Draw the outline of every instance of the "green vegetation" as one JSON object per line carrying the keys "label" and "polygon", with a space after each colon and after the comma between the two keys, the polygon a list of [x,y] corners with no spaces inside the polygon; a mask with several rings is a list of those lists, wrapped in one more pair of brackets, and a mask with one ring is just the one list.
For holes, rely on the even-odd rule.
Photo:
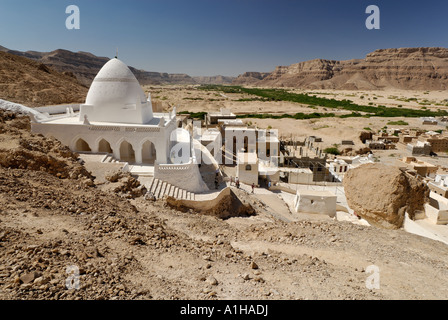
{"label": "green vegetation", "polygon": [[240,98],[242,99],[232,100],[235,101],[240,102],[257,101],[272,101],[272,99],[264,98]]}
{"label": "green vegetation", "polygon": [[[444,110],[435,111],[388,107],[384,106],[370,106],[358,105],[348,100],[339,100],[294,93],[289,92],[283,89],[246,88],[238,86],[204,85],[198,88],[204,90],[208,90],[221,91],[225,93],[230,93],[249,94],[273,101],[288,101],[313,106],[352,111],[352,114],[340,116],[343,117],[361,117],[365,116],[390,117],[413,117],[448,116],[448,112]],[[309,118],[309,115],[297,114],[293,116],[289,115],[279,116],[278,118],[286,117],[298,119]],[[313,113],[311,118],[330,116],[331,113],[325,114]],[[266,118],[277,116],[263,116]],[[259,115],[253,117],[258,117]]]}
{"label": "green vegetation", "polygon": [[183,111],[178,113],[180,115],[181,115],[185,114],[190,116],[191,118],[196,119],[205,119],[205,114],[206,116],[207,112],[199,112],[195,113],[186,111]]}
{"label": "green vegetation", "polygon": [[316,113],[307,114],[301,113],[297,113],[293,115],[289,114],[276,115],[270,114],[249,114],[237,115],[237,118],[246,118],[267,119],[278,119],[289,118],[299,120],[303,120],[321,118],[331,117],[335,117],[337,116],[333,113],[320,113],[314,112]]}
{"label": "green vegetation", "polygon": [[314,130],[318,130],[328,128],[331,126],[325,125],[318,127],[312,129]]}
{"label": "green vegetation", "polygon": [[328,154],[339,155],[341,154],[337,147],[332,147],[324,149],[324,152]]}
{"label": "green vegetation", "polygon": [[405,126],[410,124],[409,123],[401,120],[397,121],[391,121],[386,124],[389,125],[401,125]]}
{"label": "green vegetation", "polygon": [[186,97],[182,99],[185,100],[191,100],[195,101],[200,100],[204,100],[204,99],[199,97],[195,98]]}
{"label": "green vegetation", "polygon": [[373,130],[369,127],[364,127],[364,130],[368,131],[372,131]]}

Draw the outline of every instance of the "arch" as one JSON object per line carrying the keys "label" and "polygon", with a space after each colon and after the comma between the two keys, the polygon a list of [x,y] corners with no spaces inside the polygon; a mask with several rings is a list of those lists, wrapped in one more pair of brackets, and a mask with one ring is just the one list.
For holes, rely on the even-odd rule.
{"label": "arch", "polygon": [[103,153],[113,153],[113,151],[110,144],[107,140],[103,139],[101,139],[98,144],[98,152]]}
{"label": "arch", "polygon": [[131,163],[135,163],[135,152],[133,147],[132,144],[131,144],[125,140],[123,140],[120,145],[119,150],[120,156],[120,160],[125,161]]}
{"label": "arch", "polygon": [[247,166],[246,164],[245,170],[247,171],[251,171],[252,169],[252,167],[249,163]]}
{"label": "arch", "polygon": [[157,158],[157,152],[155,144],[151,141],[150,140],[146,140],[142,145],[141,149],[142,155],[142,163],[147,164],[154,164]]}
{"label": "arch", "polygon": [[75,147],[75,151],[80,152],[90,152],[92,151],[89,145],[84,139],[80,138],[76,140]]}

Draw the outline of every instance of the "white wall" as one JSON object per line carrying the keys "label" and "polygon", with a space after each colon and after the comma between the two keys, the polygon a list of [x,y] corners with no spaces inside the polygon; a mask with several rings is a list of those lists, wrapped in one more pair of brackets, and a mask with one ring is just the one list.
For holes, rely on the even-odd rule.
{"label": "white wall", "polygon": [[336,196],[331,194],[330,192],[322,192],[316,191],[310,192],[298,191],[294,200],[294,205],[296,212],[313,213],[329,215],[330,217],[334,217],[336,213]]}
{"label": "white wall", "polygon": [[438,203],[438,208],[436,208],[427,203],[426,205],[425,203],[425,213],[429,221],[430,221],[435,224],[448,224],[448,199],[445,198],[431,191],[430,196],[431,198]]}
{"label": "white wall", "polygon": [[110,145],[113,150],[114,157],[120,160],[120,146],[124,140],[131,144],[135,152],[135,159],[137,164],[142,163],[142,150],[143,146],[146,141],[151,141],[154,145],[156,149],[158,163],[168,163],[169,143],[169,139],[170,133],[177,127],[174,119],[165,127],[157,127],[153,126],[149,127],[115,126],[107,126],[68,124],[40,123],[32,123],[31,128],[32,132],[47,135],[51,135],[66,145],[72,150],[76,151],[76,143],[80,138],[87,142],[93,153],[97,153],[99,148],[99,144],[102,139],[106,140]]}
{"label": "white wall", "polygon": [[193,164],[169,165],[160,165],[156,164],[154,168],[154,178],[162,180],[167,182],[175,186],[194,193],[200,193],[204,192],[209,191],[208,187],[202,179],[199,169],[197,164],[191,163]]}
{"label": "white wall", "polygon": [[288,183],[297,184],[311,184],[313,181],[313,173],[311,172],[289,172],[288,177]]}
{"label": "white wall", "polygon": [[[258,163],[239,163],[237,166],[237,170],[236,174],[240,182],[250,185],[254,184],[258,186]],[[247,166],[249,165],[251,166],[251,170],[246,170],[246,166]]]}

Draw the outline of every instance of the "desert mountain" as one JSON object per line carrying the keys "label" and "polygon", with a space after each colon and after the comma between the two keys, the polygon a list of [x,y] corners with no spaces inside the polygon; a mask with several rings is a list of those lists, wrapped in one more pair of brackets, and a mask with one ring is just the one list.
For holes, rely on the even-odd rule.
{"label": "desert mountain", "polygon": [[0,98],[6,100],[27,105],[32,107],[46,105],[68,103],[79,103],[84,102],[87,91],[87,87],[80,84],[76,78],[71,73],[67,72],[61,73],[41,63],[27,58],[4,52],[0,52]]}
{"label": "desert mountain", "polygon": [[201,84],[216,84],[220,85],[231,84],[232,82],[235,78],[233,77],[223,76],[220,75],[216,76],[199,76],[193,77],[196,83]]}
{"label": "desert mountain", "polygon": [[271,74],[267,72],[245,72],[245,73],[237,77],[233,82],[233,84],[240,85],[250,85],[255,84],[261,80],[262,80]]}
{"label": "desert mountain", "polygon": [[422,90],[444,90],[448,88],[448,48],[415,48],[383,49],[377,50],[367,55],[365,59],[359,59],[342,61],[319,59],[297,63],[290,66],[280,66],[267,75],[255,72],[247,72],[234,80],[232,84],[245,85],[304,88],[309,89],[335,89],[358,90],[379,89],[388,88]]}
{"label": "desert mountain", "polygon": [[[60,72],[68,72],[73,74],[84,85],[89,86],[100,69],[110,59],[106,57],[99,57],[93,54],[86,52],[75,52],[60,49],[50,52],[46,52],[28,51],[24,52],[11,50],[0,46],[0,51],[7,52],[16,55],[21,56],[35,60]],[[192,77],[186,74],[173,74],[157,72],[152,72],[129,67],[139,81],[141,85],[155,85],[178,84],[220,84],[231,83],[233,79],[232,77],[215,76],[211,77]]]}

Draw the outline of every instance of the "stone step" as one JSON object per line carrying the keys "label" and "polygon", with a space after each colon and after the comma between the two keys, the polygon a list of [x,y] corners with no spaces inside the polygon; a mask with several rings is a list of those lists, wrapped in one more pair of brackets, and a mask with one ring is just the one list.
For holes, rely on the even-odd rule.
{"label": "stone step", "polygon": [[156,189],[158,185],[159,181],[158,179],[154,179],[150,190],[153,194],[155,194]]}
{"label": "stone step", "polygon": [[162,185],[163,184],[162,181],[159,181],[155,190],[154,194],[157,199],[159,199],[159,196]]}
{"label": "stone step", "polygon": [[150,179],[152,180],[148,183],[147,184],[147,189],[150,193],[151,191],[155,181],[155,179]]}
{"label": "stone step", "polygon": [[170,192],[172,185],[171,184],[167,184],[166,191],[165,189],[165,194],[166,196],[170,196]]}
{"label": "stone step", "polygon": [[162,185],[159,196],[159,198],[161,198],[165,195],[165,191],[167,186],[167,183],[165,182],[163,182]]}
{"label": "stone step", "polygon": [[154,178],[150,181],[152,182],[147,182],[148,190],[153,193],[156,198],[159,199],[163,198],[165,195],[173,197],[177,199],[195,200],[195,194],[184,189],[175,186],[171,184],[161,180]]}

